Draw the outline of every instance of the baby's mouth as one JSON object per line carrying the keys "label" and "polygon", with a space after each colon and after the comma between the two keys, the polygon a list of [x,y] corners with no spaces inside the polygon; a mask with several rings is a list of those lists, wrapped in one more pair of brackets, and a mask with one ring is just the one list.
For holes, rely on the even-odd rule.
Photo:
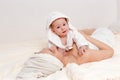
{"label": "baby's mouth", "polygon": [[66,31],[63,31],[63,33],[66,33]]}

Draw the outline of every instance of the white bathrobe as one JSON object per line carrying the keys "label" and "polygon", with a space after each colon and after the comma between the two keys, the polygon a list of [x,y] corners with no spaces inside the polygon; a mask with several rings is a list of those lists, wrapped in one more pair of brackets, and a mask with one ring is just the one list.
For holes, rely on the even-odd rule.
{"label": "white bathrobe", "polygon": [[[74,42],[75,42],[79,50],[79,46],[80,47],[84,45],[88,45],[88,44],[87,40],[83,37],[84,36],[80,34],[70,23],[69,18],[65,15],[61,13],[57,12],[53,12],[49,15],[48,20],[47,26],[48,32],[48,36],[49,48],[52,46],[56,46],[62,49],[64,49],[68,51],[70,49],[72,49],[73,43]],[[70,29],[67,35],[67,44],[65,45],[63,45],[59,36],[53,32],[52,31],[50,27],[50,26],[54,20],[55,22],[55,20],[59,18],[66,18],[68,22],[69,28]]]}

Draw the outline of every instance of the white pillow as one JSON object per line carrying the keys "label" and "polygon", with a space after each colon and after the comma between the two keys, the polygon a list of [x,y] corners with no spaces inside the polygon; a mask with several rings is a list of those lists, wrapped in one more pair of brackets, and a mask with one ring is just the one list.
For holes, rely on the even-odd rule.
{"label": "white pillow", "polygon": [[116,33],[120,33],[120,21],[116,21],[118,22],[114,22],[107,27],[111,30],[112,30],[112,32],[116,34]]}

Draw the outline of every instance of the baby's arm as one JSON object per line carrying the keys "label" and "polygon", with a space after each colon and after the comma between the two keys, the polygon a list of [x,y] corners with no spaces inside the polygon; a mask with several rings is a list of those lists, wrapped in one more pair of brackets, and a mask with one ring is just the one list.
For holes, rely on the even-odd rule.
{"label": "baby's arm", "polygon": [[79,46],[80,47],[83,45],[88,45],[88,42],[84,36],[80,33],[76,31],[74,31],[73,34],[74,34],[74,38],[73,39],[76,44],[79,50]]}

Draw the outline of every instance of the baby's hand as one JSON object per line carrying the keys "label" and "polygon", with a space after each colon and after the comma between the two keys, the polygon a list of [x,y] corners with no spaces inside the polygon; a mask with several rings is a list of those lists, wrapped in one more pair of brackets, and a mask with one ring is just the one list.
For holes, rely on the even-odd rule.
{"label": "baby's hand", "polygon": [[79,54],[80,56],[84,54],[88,48],[88,46],[86,45],[82,46],[79,48]]}

